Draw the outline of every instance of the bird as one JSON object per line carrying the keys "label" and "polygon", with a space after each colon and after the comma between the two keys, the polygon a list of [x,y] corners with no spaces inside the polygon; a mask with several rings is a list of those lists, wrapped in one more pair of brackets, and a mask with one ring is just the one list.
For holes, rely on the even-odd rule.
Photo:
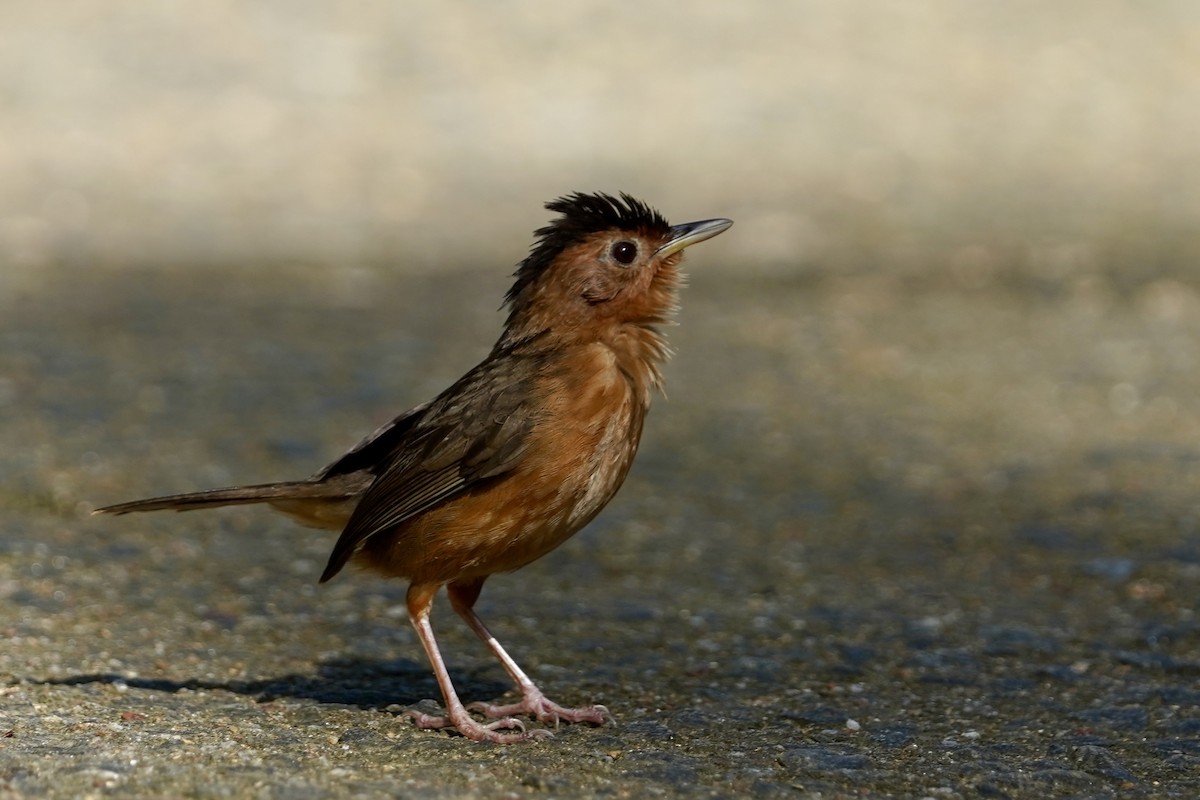
{"label": "bird", "polygon": [[[635,458],[652,396],[663,388],[663,365],[671,354],[662,329],[675,316],[684,249],[728,230],[733,221],[721,217],[671,226],[657,210],[630,195],[573,192],[544,204],[556,217],[534,232],[534,244],[517,267],[502,308],[508,311],[500,337],[483,360],[435,398],[398,415],[308,479],[200,491],[127,502],[95,509],[96,515],[165,510],[181,511],[244,504],[266,504],[308,526],[341,531],[319,581],[328,582],[350,562],[408,582],[405,606],[443,694],[445,715],[406,711],[419,729],[452,729],[470,740],[507,744],[552,735],[544,728],[527,729],[519,714],[543,724],[614,722],[605,705],[566,708],[548,699],[486,627],[473,608],[486,580],[494,574],[514,571],[549,553],[590,522],[618,492]],[[511,704],[462,703],[454,687],[430,622],[433,600],[443,586],[452,608],[496,656],[522,697]]]}

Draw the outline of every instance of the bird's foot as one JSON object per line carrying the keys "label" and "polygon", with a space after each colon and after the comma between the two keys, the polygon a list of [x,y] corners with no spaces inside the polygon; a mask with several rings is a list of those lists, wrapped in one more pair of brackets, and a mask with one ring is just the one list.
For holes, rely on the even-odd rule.
{"label": "bird's foot", "polygon": [[577,708],[565,708],[551,701],[535,686],[525,691],[522,701],[507,705],[496,705],[478,702],[472,703],[467,706],[470,710],[477,711],[489,718],[510,718],[517,714],[529,715],[541,723],[558,725],[562,721],[573,723],[586,722],[601,726],[608,722],[615,723],[615,719],[605,706],[599,705]]}
{"label": "bird's foot", "polygon": [[[461,706],[446,716],[429,715],[414,709],[405,710],[401,715],[412,719],[416,727],[423,729],[454,729],[466,738],[476,741],[485,741],[501,744],[508,744],[542,738],[552,737],[553,733],[545,729],[526,730],[525,725],[521,720],[505,715],[489,723],[482,723],[474,719]],[[515,730],[515,733],[506,733],[505,730]]]}

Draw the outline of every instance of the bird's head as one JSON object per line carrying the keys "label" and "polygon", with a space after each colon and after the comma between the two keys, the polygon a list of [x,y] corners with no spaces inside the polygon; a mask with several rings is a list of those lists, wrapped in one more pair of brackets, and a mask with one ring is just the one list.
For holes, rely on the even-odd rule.
{"label": "bird's head", "polygon": [[624,193],[619,196],[575,193],[547,203],[546,208],[561,215],[535,233],[537,238],[527,258],[517,267],[516,279],[505,299],[509,314],[503,342],[510,344],[547,333],[553,338],[601,337],[628,324],[648,329],[669,319],[676,306],[676,294],[681,278],[679,267],[684,248],[717,235],[733,225],[729,219],[713,219],[673,226],[648,205]]}

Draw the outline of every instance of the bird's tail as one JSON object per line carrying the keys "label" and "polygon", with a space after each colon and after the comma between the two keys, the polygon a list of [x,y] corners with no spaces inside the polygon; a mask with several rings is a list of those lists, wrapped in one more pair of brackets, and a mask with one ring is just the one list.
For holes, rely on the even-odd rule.
{"label": "bird's tail", "polygon": [[232,505],[312,500],[335,500],[349,495],[345,487],[317,481],[308,480],[232,487],[150,498],[107,506],[93,510],[93,514],[121,514],[160,510],[184,511]]}

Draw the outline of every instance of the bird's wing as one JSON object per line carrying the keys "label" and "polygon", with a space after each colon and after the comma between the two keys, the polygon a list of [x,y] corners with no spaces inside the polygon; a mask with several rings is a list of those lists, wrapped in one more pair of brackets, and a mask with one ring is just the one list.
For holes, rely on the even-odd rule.
{"label": "bird's wing", "polygon": [[[536,366],[510,358],[485,361],[430,403],[378,432],[341,460],[357,459],[356,453],[373,452],[376,478],[365,492],[335,546],[321,580],[332,578],[368,538],[392,528],[485,480],[502,475],[513,468],[525,450],[536,417],[529,408],[530,385],[537,371]],[[340,472],[338,461],[324,472]]]}
{"label": "bird's wing", "polygon": [[397,451],[404,449],[412,439],[412,432],[431,403],[424,403],[406,411],[369,434],[343,455],[314,475],[311,480],[321,482],[343,475],[359,472],[376,473],[386,465]]}

